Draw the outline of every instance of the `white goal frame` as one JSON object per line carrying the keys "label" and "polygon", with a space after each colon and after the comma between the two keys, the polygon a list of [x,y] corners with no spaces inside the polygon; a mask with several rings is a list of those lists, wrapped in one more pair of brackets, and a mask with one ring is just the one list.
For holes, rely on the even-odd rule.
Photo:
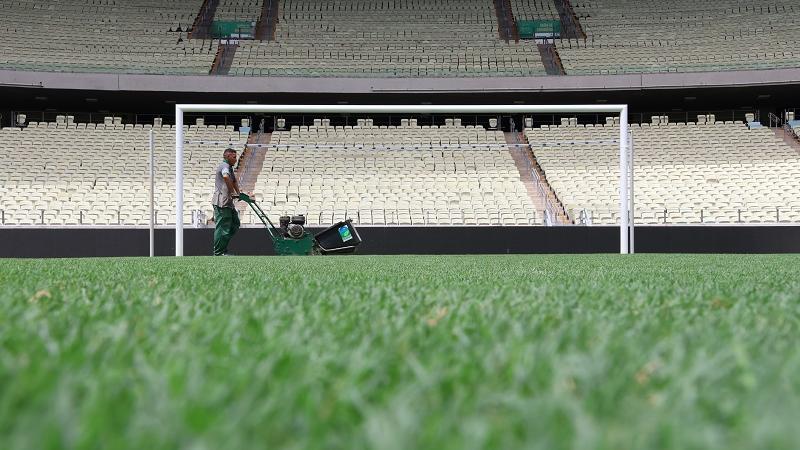
{"label": "white goal frame", "polygon": [[175,165],[176,193],[175,256],[183,256],[184,250],[183,196],[184,192],[183,166],[184,140],[184,113],[189,112],[267,113],[284,114],[340,114],[344,113],[383,114],[481,114],[507,113],[522,114],[545,113],[612,113],[620,116],[619,156],[620,174],[619,180],[620,233],[620,254],[632,253],[633,223],[630,212],[634,207],[629,191],[629,182],[632,178],[633,165],[629,160],[629,138],[628,105],[624,104],[533,105],[518,104],[506,105],[352,105],[343,104],[327,105],[321,104],[301,105],[273,104],[267,105],[243,104],[176,104],[175,109]]}

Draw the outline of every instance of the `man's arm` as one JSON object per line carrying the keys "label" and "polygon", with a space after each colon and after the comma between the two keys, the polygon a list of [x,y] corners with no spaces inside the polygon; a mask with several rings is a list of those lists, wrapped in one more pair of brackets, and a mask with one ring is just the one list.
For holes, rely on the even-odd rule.
{"label": "man's arm", "polygon": [[226,175],[223,175],[223,179],[227,186],[229,191],[234,198],[238,197],[238,196],[240,192],[238,188],[238,183],[233,181],[230,176]]}
{"label": "man's arm", "polygon": [[[234,181],[233,184],[235,187],[235,192],[239,193],[241,193],[241,190],[238,184],[238,180],[236,181]],[[251,192],[246,193],[252,198],[255,199],[255,195]],[[228,180],[228,178],[225,178],[225,180]],[[229,184],[229,188],[230,190],[230,186]]]}

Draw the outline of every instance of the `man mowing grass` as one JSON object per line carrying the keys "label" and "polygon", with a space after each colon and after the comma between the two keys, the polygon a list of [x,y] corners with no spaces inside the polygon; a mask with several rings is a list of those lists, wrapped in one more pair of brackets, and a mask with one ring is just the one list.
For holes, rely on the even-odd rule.
{"label": "man mowing grass", "polygon": [[215,256],[230,256],[228,252],[228,244],[240,227],[239,215],[234,206],[234,199],[238,198],[240,191],[233,167],[237,160],[236,150],[229,148],[223,152],[223,162],[216,168],[215,179],[215,189],[212,201],[214,210],[215,226],[213,250]]}

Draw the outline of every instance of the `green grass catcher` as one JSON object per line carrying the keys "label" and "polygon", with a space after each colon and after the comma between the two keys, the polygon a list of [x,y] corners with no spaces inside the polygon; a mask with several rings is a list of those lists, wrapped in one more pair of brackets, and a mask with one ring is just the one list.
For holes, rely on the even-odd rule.
{"label": "green grass catcher", "polygon": [[239,200],[246,202],[265,226],[268,234],[273,243],[274,250],[277,255],[318,255],[352,253],[362,242],[360,237],[351,220],[340,222],[312,236],[305,228],[305,217],[301,215],[281,217],[279,227],[275,226],[257,203],[247,194],[239,194]]}

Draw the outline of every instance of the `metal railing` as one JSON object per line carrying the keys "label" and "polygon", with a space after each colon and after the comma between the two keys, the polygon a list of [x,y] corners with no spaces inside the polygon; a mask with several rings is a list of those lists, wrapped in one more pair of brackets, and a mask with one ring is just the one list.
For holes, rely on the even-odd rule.
{"label": "metal railing", "polygon": [[[800,225],[800,206],[776,206],[759,208],[689,208],[685,207],[637,208],[633,215],[638,225],[703,225],[726,224],[737,225],[760,224],[795,224]],[[605,208],[577,207],[572,209],[578,212],[578,224],[585,225],[612,224],[619,220],[619,209]]]}
{"label": "metal railing", "polygon": [[[495,226],[544,225],[550,213],[546,211],[542,214],[536,211],[525,212],[512,209],[472,210],[461,208],[442,209],[436,208],[347,208],[337,211],[314,213],[311,226],[326,226],[345,219],[351,219],[358,225],[472,226],[479,225]],[[758,208],[696,208],[660,207],[636,208],[634,215],[637,225],[754,225],[763,224],[800,225],[800,206],[777,206]],[[0,209],[0,225],[5,226],[132,226],[148,226],[144,213],[139,220],[132,220],[124,209],[105,211],[82,209],[67,214],[57,209],[37,208],[24,210]],[[619,209],[575,206],[574,211],[576,225],[611,225],[618,220]],[[208,220],[207,210],[187,210],[188,222],[197,227],[205,227]],[[159,226],[174,225],[174,212],[170,209],[155,209],[155,223]],[[303,208],[292,210],[279,206],[265,206],[274,216],[308,213]],[[243,223],[261,225],[252,215],[245,213],[248,218]]]}
{"label": "metal railing", "polygon": [[[558,215],[557,211],[559,208],[552,204],[552,199],[542,186],[543,182],[531,160],[534,156],[530,144],[520,140],[518,132],[514,132],[513,134],[516,145],[509,150],[516,151],[521,153],[526,164],[528,172],[530,173],[535,184],[537,193],[541,200],[545,208],[543,212],[544,216],[544,222],[547,226],[558,224]],[[512,129],[514,123],[512,118]],[[564,216],[568,215],[564,211]]]}
{"label": "metal railing", "polygon": [[[545,222],[547,226],[559,223],[557,220],[558,215],[555,208],[552,204],[549,196],[542,186],[542,182],[541,178],[531,162],[527,154],[525,160],[529,171],[531,174],[535,184],[537,192],[544,205],[545,209],[543,212],[545,216]],[[529,145],[526,151],[530,153],[530,147]]]}
{"label": "metal railing", "polygon": [[[73,226],[77,227],[86,226],[147,226],[149,220],[143,213],[140,220],[130,221],[130,216],[124,209],[108,210],[98,210],[80,209],[66,213],[58,209],[32,208],[34,209],[12,210],[0,209],[0,226]],[[154,210],[155,224],[161,226],[174,225],[174,211],[167,209],[159,210]],[[206,210],[192,210],[188,212],[190,216],[189,222],[196,227],[205,227],[207,220]],[[101,220],[94,220],[101,216]]]}
{"label": "metal railing", "polygon": [[[519,132],[513,131],[512,134],[514,141],[514,146],[509,148],[509,151],[516,152],[521,156],[525,163],[527,171],[532,177],[535,187],[536,192],[541,202],[545,209],[541,212],[548,218],[548,213],[552,216],[551,206],[547,194],[542,187],[540,178],[531,161],[532,154],[530,146],[519,139]],[[512,118],[511,126],[514,128],[514,123]]]}
{"label": "metal railing", "polygon": [[783,121],[781,117],[778,116],[771,112],[769,112],[768,115],[769,123],[769,127],[771,128],[775,128],[780,127],[783,125]]}

